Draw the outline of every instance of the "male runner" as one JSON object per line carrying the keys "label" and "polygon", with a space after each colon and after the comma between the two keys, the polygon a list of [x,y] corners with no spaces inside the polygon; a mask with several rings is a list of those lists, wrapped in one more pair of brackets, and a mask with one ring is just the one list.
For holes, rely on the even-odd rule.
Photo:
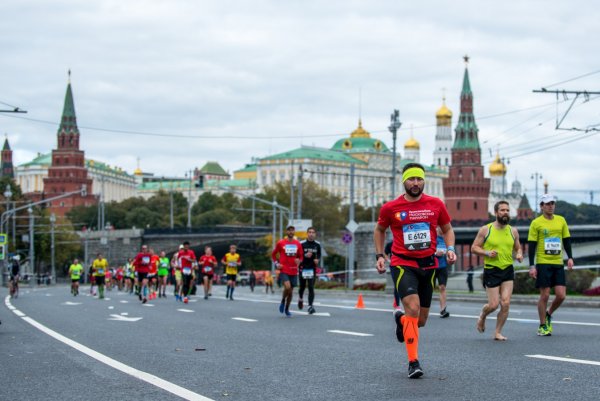
{"label": "male runner", "polygon": [[147,275],[149,288],[149,299],[151,300],[156,298],[156,294],[158,287],[157,275],[158,273],[158,266],[160,261],[160,257],[155,252],[153,248],[150,248],[151,260],[149,270]]}
{"label": "male runner", "polygon": [[[174,291],[175,301],[184,301],[181,294],[182,288],[182,279],[181,268],[180,263],[178,259],[178,251],[173,254],[171,261],[171,265],[174,271],[174,278],[175,280]],[[178,249],[181,250],[184,248],[181,244]]]}
{"label": "male runner", "polygon": [[20,265],[19,261],[20,257],[19,255],[15,255],[12,259],[10,268],[9,291],[11,298],[18,298],[18,284],[20,277]]}
{"label": "male runner", "polygon": [[134,259],[133,264],[135,271],[137,275],[137,279],[139,287],[139,292],[138,296],[140,300],[144,305],[147,301],[148,291],[148,280],[147,275],[149,271],[151,262],[151,258],[152,256],[149,251],[147,245],[142,245],[141,250]]}
{"label": "male runner", "polygon": [[[549,336],[553,333],[552,320],[552,315],[560,306],[566,297],[566,285],[562,249],[564,248],[568,258],[567,263],[568,270],[572,270],[574,266],[572,253],[570,233],[565,219],[561,216],[554,214],[555,208],[555,197],[550,194],[544,194],[540,200],[541,215],[532,221],[529,230],[528,238],[529,250],[529,262],[530,266],[529,275],[536,280],[536,288],[540,288],[540,297],[538,303],[538,310],[540,321],[540,325],[537,332],[538,336]],[[549,309],[547,307],[551,288],[554,288],[555,297]]]}
{"label": "male runner", "polygon": [[271,255],[276,268],[281,269],[280,278],[284,287],[282,294],[282,299],[279,308],[280,313],[285,313],[286,317],[291,317],[292,315],[289,310],[291,304],[293,293],[293,288],[297,285],[298,267],[304,255],[302,245],[298,240],[294,238],[295,230],[295,226],[288,226],[286,229],[286,237],[278,241]]}
{"label": "male runner", "polygon": [[504,341],[508,340],[501,332],[509,314],[510,299],[512,294],[514,281],[513,252],[518,261],[522,262],[523,258],[517,229],[508,224],[510,220],[508,202],[502,200],[493,205],[497,220],[481,227],[471,247],[471,252],[477,255],[484,256],[484,274],[483,278],[488,298],[488,302],[484,305],[477,323],[477,330],[482,334],[485,330],[485,320],[488,315],[495,311],[500,303],[500,310],[497,316],[496,329],[493,340]]}
{"label": "male runner", "polygon": [[69,273],[72,281],[71,286],[71,292],[73,296],[77,296],[79,292],[79,282],[84,269],[77,258],[75,258],[69,268]]}
{"label": "male runner", "polygon": [[93,261],[92,266],[92,273],[95,278],[95,282],[98,287],[98,291],[99,299],[104,299],[104,289],[106,273],[108,269],[108,264],[107,260],[103,257],[101,253],[97,253],[97,258]]}
{"label": "male runner", "polygon": [[242,263],[240,255],[237,253],[237,249],[236,245],[231,244],[229,253],[224,255],[221,261],[225,266],[225,273],[227,277],[227,286],[226,299],[234,300],[233,298],[233,294],[236,284],[238,269]]}
{"label": "male runner", "polygon": [[158,296],[161,297],[166,298],[167,277],[169,273],[169,267],[170,263],[169,259],[166,255],[165,251],[161,251],[160,254],[158,268],[158,286],[159,284],[158,292]]}
{"label": "male runner", "polygon": [[384,251],[384,245],[387,227],[391,229],[393,236],[392,256],[390,265],[393,281],[397,290],[397,297],[401,299],[405,312],[397,310],[393,313],[396,324],[396,335],[399,342],[405,342],[409,363],[408,378],[418,378],[424,374],[418,360],[419,327],[424,326],[427,320],[433,292],[433,282],[437,264],[435,255],[436,245],[436,227],[440,225],[447,248],[446,260],[450,264],[455,263],[456,257],[454,246],[455,237],[445,205],[440,199],[424,194],[425,178],[424,167],[417,163],[408,163],[403,169],[402,178],[405,190],[405,194],[392,201],[385,203],[381,208],[374,234],[374,239],[378,272],[382,275],[386,271]]}
{"label": "male runner", "polygon": [[310,226],[307,230],[307,239],[301,242],[303,253],[303,258],[300,267],[300,271],[299,296],[298,307],[301,311],[303,308],[303,294],[308,284],[308,306],[308,314],[314,314],[315,310],[313,306],[314,296],[314,288],[316,277],[316,270],[318,267],[321,256],[321,246],[319,242],[315,240],[316,236],[316,229]]}
{"label": "male runner", "polygon": [[196,262],[196,256],[193,250],[190,249],[190,244],[187,240],[183,244],[183,249],[180,250],[177,255],[178,264],[181,268],[182,282],[182,294],[184,303],[188,303],[191,291],[192,285],[192,281],[194,277],[193,272]]}
{"label": "male runner", "polygon": [[206,301],[211,294],[212,281],[214,274],[215,269],[218,264],[217,260],[212,253],[212,248],[209,246],[205,246],[205,254],[201,256],[199,260],[199,264],[201,267],[201,275],[203,283],[204,293],[204,298]]}
{"label": "male runner", "polygon": [[446,257],[447,250],[441,230],[442,229],[438,226],[436,230],[437,235],[436,253],[435,253],[438,263],[438,268],[435,275],[435,281],[437,281],[439,288],[440,318],[447,318],[451,315],[446,310],[447,303],[446,284],[447,286],[448,275]]}

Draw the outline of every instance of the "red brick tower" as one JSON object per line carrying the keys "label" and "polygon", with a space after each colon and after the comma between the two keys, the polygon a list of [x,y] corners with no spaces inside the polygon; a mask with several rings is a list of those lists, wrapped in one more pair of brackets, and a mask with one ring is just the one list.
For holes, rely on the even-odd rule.
{"label": "red brick tower", "polygon": [[[478,140],[478,131],[473,112],[473,96],[470,86],[468,68],[465,67],[461,96],[460,115],[458,123],[455,129],[455,138],[451,153],[452,161],[449,171],[449,176],[443,182],[443,186],[446,205],[452,219],[459,223],[475,224],[488,221],[488,199],[490,188],[490,178],[484,178],[484,168],[481,162],[481,151]],[[468,63],[468,57],[465,55],[465,62]]]}
{"label": "red brick tower", "polygon": [[48,177],[44,179],[44,198],[51,198],[69,192],[76,191],[85,186],[87,190],[87,196],[83,197],[79,194],[53,201],[49,205],[51,212],[63,217],[72,207],[82,205],[87,206],[96,203],[96,198],[92,193],[92,180],[88,177],[84,162],[84,152],[78,148],[80,135],[77,124],[69,73],[69,82],[67,88],[61,122],[57,134],[57,148],[52,151],[52,158],[51,165],[48,170]]}
{"label": "red brick tower", "polygon": [[4,146],[3,147],[1,153],[0,177],[9,177],[14,179],[14,170],[12,158],[12,151],[8,142],[8,138],[5,138]]}

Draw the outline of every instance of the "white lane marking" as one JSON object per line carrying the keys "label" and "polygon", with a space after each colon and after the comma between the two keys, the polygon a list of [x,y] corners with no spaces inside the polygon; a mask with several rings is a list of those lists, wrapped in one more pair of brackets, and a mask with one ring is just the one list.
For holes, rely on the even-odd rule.
{"label": "white lane marking", "polygon": [[593,365],[600,366],[600,362],[596,361],[577,359],[571,358],[557,357],[553,356],[543,355],[535,354],[537,355],[525,355],[526,357],[542,359],[558,361],[574,363]]}
{"label": "white lane marking", "polygon": [[17,316],[21,317],[25,317],[26,315],[20,311],[16,309],[13,310],[13,311]]}
{"label": "white lane marking", "polygon": [[[61,342],[85,354],[94,359],[124,373],[169,392],[186,400],[195,401],[215,401],[199,394],[146,372],[133,368],[96,351],[72,340],[52,330],[29,317],[23,317],[23,320],[27,322],[39,330]],[[10,304],[8,295],[5,300],[5,303]],[[13,312],[21,312],[15,309]]]}
{"label": "white lane marking", "polygon": [[239,317],[233,317],[232,320],[236,320],[246,322],[256,322],[259,320],[245,318]]}
{"label": "white lane marking", "polygon": [[148,307],[154,307],[155,305],[154,304],[150,304],[146,303],[147,304],[143,304],[143,306]]}
{"label": "white lane marking", "polygon": [[71,306],[79,305],[83,304],[79,302],[74,302],[68,301],[63,303],[62,304],[62,305],[66,305]]}
{"label": "white lane marking", "polygon": [[120,321],[129,322],[134,322],[138,321],[142,319],[142,317],[128,317],[120,315],[114,314],[110,314],[111,318],[108,318],[108,320]]}
{"label": "white lane marking", "polygon": [[[353,306],[346,306],[329,304],[319,303],[314,304],[323,307],[351,310],[360,310],[382,312],[388,313],[393,312],[393,308],[377,308],[367,307],[363,309],[357,309]],[[585,322],[565,321],[553,320],[552,324],[560,324],[578,326],[583,326],[600,327],[600,323]],[[280,301],[245,298],[237,298],[235,299],[246,301],[264,303],[280,304]],[[524,323],[535,323],[539,324],[539,320],[535,319],[515,318],[510,317],[506,320]],[[474,319],[478,319],[480,315],[473,315],[451,314],[451,317]],[[489,316],[486,318],[493,320],[497,317]],[[298,311],[292,310],[293,313],[302,313]]]}
{"label": "white lane marking", "polygon": [[123,300],[122,300],[119,302],[125,304],[129,303],[129,301]]}
{"label": "white lane marking", "polygon": [[[322,316],[329,317],[331,316],[330,313],[326,312],[317,313],[319,312],[317,312],[312,314],[314,316]],[[311,315],[307,312],[301,311],[294,311],[294,314],[307,315]]]}
{"label": "white lane marking", "polygon": [[188,313],[193,313],[194,311],[195,310],[185,309],[177,309],[177,311]]}
{"label": "white lane marking", "polygon": [[121,315],[124,316],[128,316],[128,313],[126,312],[122,312]]}
{"label": "white lane marking", "polygon": [[110,310],[114,309],[114,306],[109,306],[108,309]]}
{"label": "white lane marking", "polygon": [[332,333],[339,334],[343,334],[348,335],[365,337],[374,336],[373,334],[366,333],[354,332],[338,330],[327,330],[327,332]]}

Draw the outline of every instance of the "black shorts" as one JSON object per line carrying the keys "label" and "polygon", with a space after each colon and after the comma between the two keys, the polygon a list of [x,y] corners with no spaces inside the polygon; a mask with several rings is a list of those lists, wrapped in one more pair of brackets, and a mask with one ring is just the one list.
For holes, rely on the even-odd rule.
{"label": "black shorts", "polygon": [[236,282],[237,276],[237,274],[228,274],[226,275],[227,277],[227,281],[231,281]]}
{"label": "black shorts", "polygon": [[71,279],[72,281],[72,283],[79,283],[80,279],[79,278],[77,279]]}
{"label": "black shorts", "polygon": [[483,274],[483,281],[484,287],[489,288],[494,288],[500,286],[503,282],[510,281],[514,281],[514,269],[512,265],[511,265],[503,269],[496,267],[485,267]]}
{"label": "black shorts", "polygon": [[563,265],[545,264],[536,264],[537,276],[535,288],[552,288],[556,286],[566,286],[566,283],[564,267]]}
{"label": "black shorts", "polygon": [[426,269],[410,267],[396,266],[392,266],[391,269],[392,279],[396,289],[395,293],[399,299],[395,300],[400,305],[400,300],[409,295],[418,294],[420,302],[420,307],[429,308],[431,305],[434,283],[434,278],[436,269]]}
{"label": "black shorts", "polygon": [[284,283],[287,281],[289,281],[291,285],[292,288],[296,287],[298,284],[298,276],[296,275],[289,275],[284,273],[280,273],[279,277],[280,277],[281,282]]}
{"label": "black shorts", "polygon": [[439,268],[435,270],[435,281],[437,281],[438,285],[442,285],[446,286],[447,284],[448,276],[448,272],[446,267],[442,268]]}
{"label": "black shorts", "polygon": [[105,276],[95,276],[95,281],[96,285],[100,286],[101,285],[105,285]]}
{"label": "black shorts", "polygon": [[143,280],[148,278],[148,273],[146,272],[136,272],[137,276],[137,279],[140,284]]}

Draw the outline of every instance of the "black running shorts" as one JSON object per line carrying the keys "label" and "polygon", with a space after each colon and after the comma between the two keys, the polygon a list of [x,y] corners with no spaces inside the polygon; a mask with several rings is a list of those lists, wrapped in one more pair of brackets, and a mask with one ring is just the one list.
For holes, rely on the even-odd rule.
{"label": "black running shorts", "polygon": [[483,283],[486,288],[494,288],[500,286],[503,282],[510,281],[514,281],[514,269],[512,265],[511,265],[503,269],[496,267],[485,267],[483,274]]}
{"label": "black running shorts", "polygon": [[542,264],[536,264],[537,275],[536,284],[536,288],[552,288],[556,286],[565,286],[566,284],[565,273],[563,265]]}
{"label": "black running shorts", "polygon": [[95,276],[95,281],[96,285],[100,286],[101,285],[105,285],[105,276]]}
{"label": "black running shorts", "polygon": [[447,285],[448,275],[448,269],[446,268],[439,268],[435,270],[435,281],[437,281],[438,285],[442,285],[446,286]]}
{"label": "black running shorts", "polygon": [[400,305],[400,300],[409,295],[418,294],[420,302],[420,307],[429,308],[431,304],[434,284],[434,277],[437,269],[426,269],[410,267],[396,266],[392,266],[391,269],[392,279],[396,289],[396,293],[399,299],[396,300],[397,304]]}

